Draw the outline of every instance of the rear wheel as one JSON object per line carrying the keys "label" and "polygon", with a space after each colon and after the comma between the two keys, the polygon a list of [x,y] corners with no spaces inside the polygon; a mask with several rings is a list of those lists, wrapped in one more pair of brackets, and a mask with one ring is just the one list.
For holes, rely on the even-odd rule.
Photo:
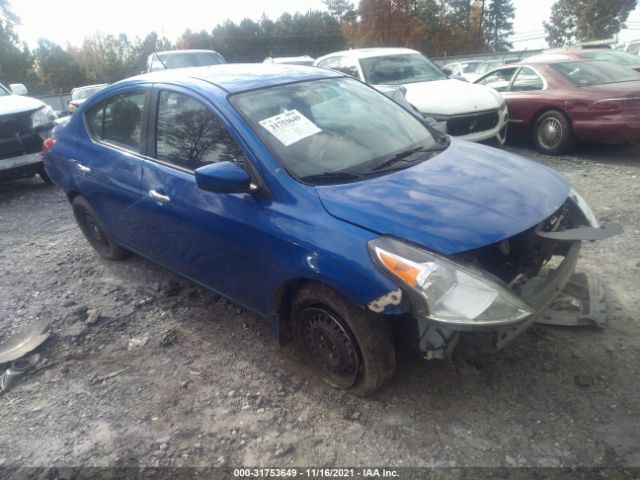
{"label": "rear wheel", "polygon": [[533,141],[536,148],[540,153],[551,155],[558,155],[566,153],[574,147],[577,141],[570,122],[566,115],[559,111],[554,110],[543,113],[537,120],[533,130]]}
{"label": "rear wheel", "polygon": [[87,200],[83,197],[78,195],[72,201],[73,212],[77,222],[81,230],[88,241],[99,254],[106,259],[111,260],[117,260],[123,258],[129,254],[129,252],[117,246],[113,241],[95,212]]}
{"label": "rear wheel", "polygon": [[394,375],[396,364],[395,347],[390,329],[384,318],[372,314],[356,306],[343,296],[325,286],[316,284],[307,284],[301,288],[295,296],[292,311],[297,343],[304,356],[324,381],[335,388],[346,390],[354,394],[364,396],[373,393],[385,384]]}

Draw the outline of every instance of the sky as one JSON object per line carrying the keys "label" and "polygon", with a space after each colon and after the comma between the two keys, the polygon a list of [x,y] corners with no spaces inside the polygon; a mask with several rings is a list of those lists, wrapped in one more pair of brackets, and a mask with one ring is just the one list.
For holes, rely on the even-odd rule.
{"label": "sky", "polygon": [[[304,12],[310,9],[325,10],[322,0],[172,0],[54,0],[10,0],[13,10],[22,20],[18,33],[32,48],[36,46],[37,39],[43,37],[62,45],[81,45],[83,38],[97,31],[116,34],[123,32],[132,37],[145,35],[152,30],[174,41],[187,29],[195,31],[205,30],[210,31],[218,24],[227,19],[237,22],[246,17],[256,20],[265,14],[273,20],[285,12]],[[513,0],[516,11],[513,42],[516,50],[545,48],[543,21],[548,19],[554,0]],[[625,41],[640,38],[640,7],[630,15],[629,22],[637,22],[630,25],[634,29],[622,31],[618,39]]]}

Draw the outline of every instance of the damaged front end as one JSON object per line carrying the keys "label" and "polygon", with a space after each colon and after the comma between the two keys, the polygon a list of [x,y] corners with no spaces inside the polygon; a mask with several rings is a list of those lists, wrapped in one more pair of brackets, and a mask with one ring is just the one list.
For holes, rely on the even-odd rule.
{"label": "damaged front end", "polygon": [[572,191],[570,197],[557,211],[534,227],[497,243],[450,257],[438,255],[389,237],[381,237],[371,241],[369,247],[372,258],[377,267],[401,288],[371,302],[368,307],[373,311],[391,313],[401,301],[405,303],[418,324],[420,350],[427,359],[446,358],[452,354],[461,332],[491,331],[495,338],[495,348],[501,349],[523,333],[532,324],[541,319],[547,309],[563,291],[574,275],[582,240],[598,240],[622,233],[618,225],[600,226],[588,205],[577,192]]}

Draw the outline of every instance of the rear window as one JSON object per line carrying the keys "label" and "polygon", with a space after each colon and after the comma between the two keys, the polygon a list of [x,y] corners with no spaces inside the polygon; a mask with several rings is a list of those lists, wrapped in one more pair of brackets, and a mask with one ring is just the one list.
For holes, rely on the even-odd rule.
{"label": "rear window", "polygon": [[163,55],[159,55],[166,68],[169,69],[195,67],[216,65],[225,63],[225,62],[222,56],[216,52],[196,52],[174,53]]}
{"label": "rear window", "polygon": [[587,86],[600,85],[640,80],[640,73],[636,72],[628,67],[608,62],[598,61],[573,61],[551,64],[551,67],[577,86]]}
{"label": "rear window", "polygon": [[624,52],[619,52],[603,50],[590,50],[579,53],[581,56],[587,59],[593,60],[608,61],[624,65],[633,65],[640,64],[640,58],[636,55]]}

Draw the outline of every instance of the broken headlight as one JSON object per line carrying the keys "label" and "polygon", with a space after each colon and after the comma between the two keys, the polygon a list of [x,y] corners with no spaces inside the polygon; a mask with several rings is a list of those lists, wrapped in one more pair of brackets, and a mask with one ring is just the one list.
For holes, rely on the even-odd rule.
{"label": "broken headlight", "polygon": [[31,121],[33,130],[38,128],[51,126],[57,118],[57,116],[51,107],[46,105],[37,110],[31,114]]}
{"label": "broken headlight", "polygon": [[596,228],[600,227],[599,223],[594,214],[590,206],[578,192],[573,189],[571,189],[569,196],[571,200],[578,208],[580,210],[591,227]]}
{"label": "broken headlight", "polygon": [[518,322],[531,315],[533,311],[531,307],[492,278],[481,271],[469,266],[462,265],[437,255],[388,237],[379,237],[369,242],[369,250],[376,267],[411,295],[416,315],[425,315],[433,321],[459,327],[490,326],[510,324]]}

